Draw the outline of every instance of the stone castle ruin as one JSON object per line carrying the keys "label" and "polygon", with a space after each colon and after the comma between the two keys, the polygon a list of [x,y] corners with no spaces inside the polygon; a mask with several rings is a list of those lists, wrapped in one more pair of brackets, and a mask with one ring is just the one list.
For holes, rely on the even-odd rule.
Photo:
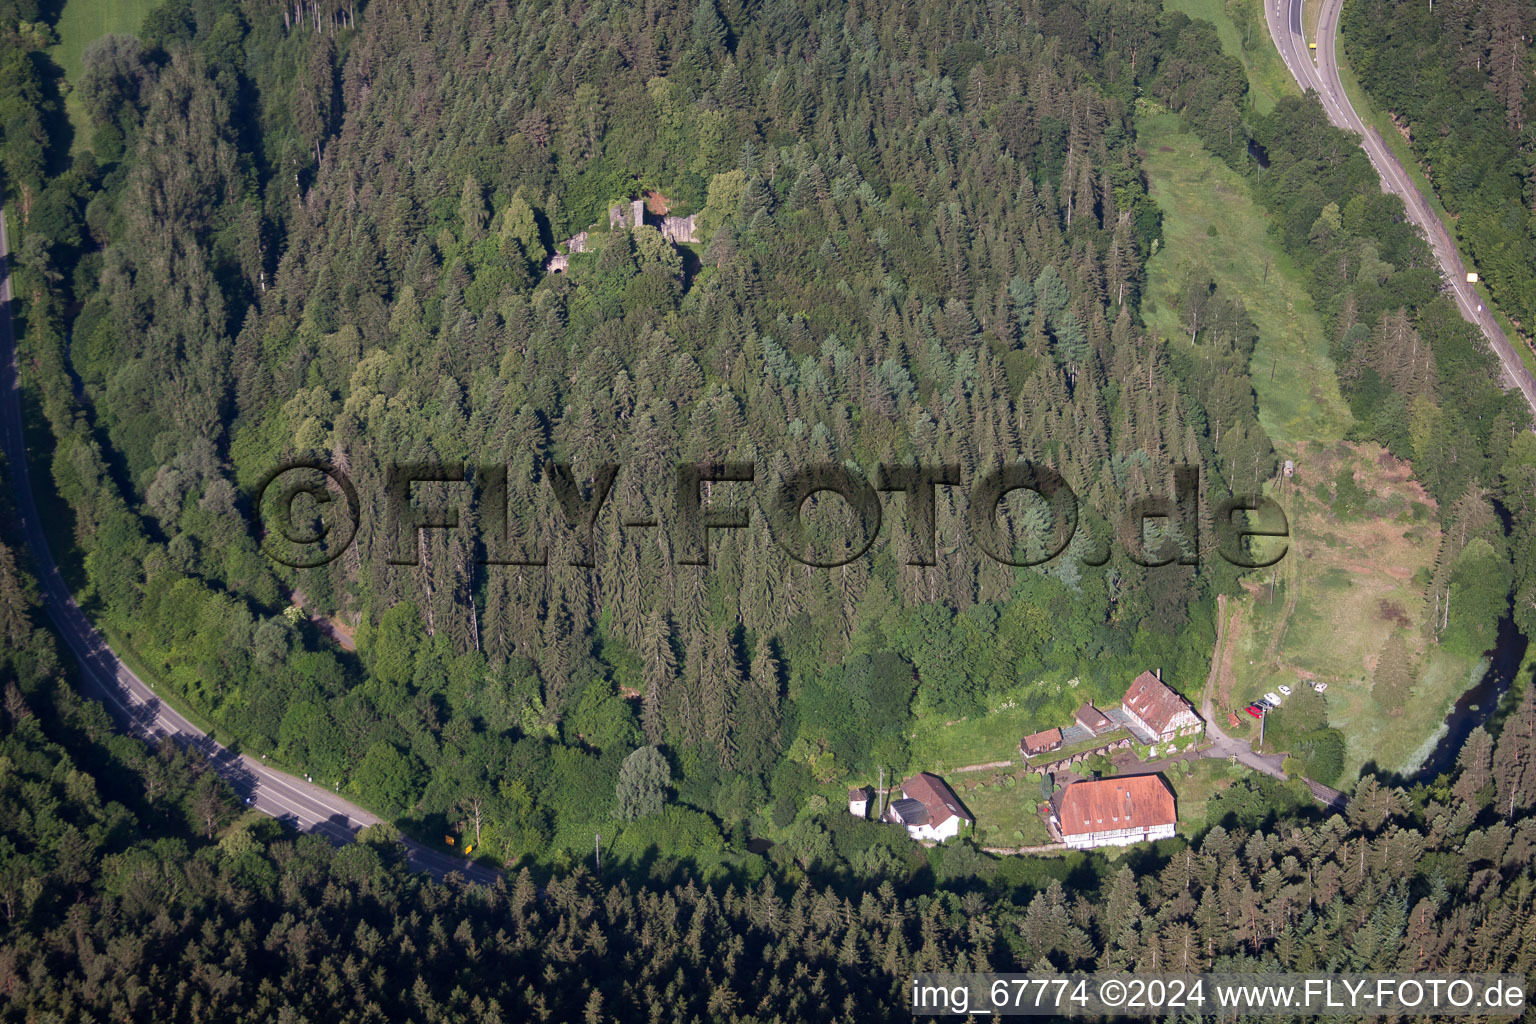
{"label": "stone castle ruin", "polygon": [[[683,216],[649,214],[644,199],[636,199],[627,204],[616,204],[610,207],[608,212],[610,232],[630,230],[639,225],[648,224],[657,228],[665,240],[674,245],[698,242],[696,223],[697,214]],[[589,238],[588,231],[583,231],[562,242],[563,252],[556,252],[547,262],[545,268],[547,273],[564,273],[568,268],[570,255],[587,251]]]}

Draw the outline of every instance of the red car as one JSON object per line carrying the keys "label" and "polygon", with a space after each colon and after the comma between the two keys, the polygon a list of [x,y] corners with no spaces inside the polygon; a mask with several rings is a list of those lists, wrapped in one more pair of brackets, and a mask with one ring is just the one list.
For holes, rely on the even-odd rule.
{"label": "red car", "polygon": [[1245,708],[1246,712],[1257,719],[1262,718],[1264,713],[1263,709],[1255,705],[1250,705]]}

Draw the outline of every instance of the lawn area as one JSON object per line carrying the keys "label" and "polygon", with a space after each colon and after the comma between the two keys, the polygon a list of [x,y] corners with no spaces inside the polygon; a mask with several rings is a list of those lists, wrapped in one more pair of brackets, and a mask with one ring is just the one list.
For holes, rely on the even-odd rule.
{"label": "lawn area", "polygon": [[[1017,765],[1023,763],[1019,744],[1024,736],[1054,727],[1064,728],[1072,724],[1071,711],[1061,714],[1018,706],[1023,691],[1016,691],[1000,706],[962,719],[946,721],[934,715],[919,716],[910,740],[910,762],[914,769],[939,773],[961,767],[1007,761]],[[1077,681],[1058,681],[1040,680],[1027,685],[1031,687],[1043,687],[1053,696],[1070,693],[1078,686]],[[1088,690],[1069,703],[1075,707],[1085,702]]]}
{"label": "lawn area", "polygon": [[1164,9],[1182,12],[1193,19],[1208,21],[1216,27],[1224,52],[1243,63],[1250,85],[1250,97],[1254,107],[1259,113],[1268,113],[1283,96],[1299,94],[1299,89],[1279,56],[1269,36],[1263,8],[1264,0],[1243,0],[1251,9],[1251,24],[1240,29],[1226,11],[1223,0],[1164,0]]}
{"label": "lawn area", "polygon": [[[1034,846],[1050,842],[1049,833],[1033,809],[1041,803],[1039,775],[1017,771],[998,771],[957,777],[951,780],[958,795],[976,819],[976,837],[980,845],[994,847]],[[1233,778],[1247,770],[1232,768],[1223,761],[1208,759],[1193,760],[1188,776],[1180,765],[1160,773],[1175,792],[1179,835],[1196,836],[1206,827],[1208,801],[1216,793],[1229,786]],[[1134,768],[1124,774],[1136,774]]]}
{"label": "lawn area", "polygon": [[1141,113],[1138,103],[1137,133],[1153,196],[1163,211],[1163,245],[1148,263],[1148,294],[1142,312],[1152,333],[1180,345],[1185,337],[1172,301],[1193,271],[1208,270],[1222,290],[1243,300],[1260,334],[1251,366],[1261,422],[1276,444],[1342,436],[1351,423],[1350,413],[1339,392],[1326,337],[1299,270],[1267,232],[1268,216],[1251,198],[1246,182],[1207,152],[1196,137],[1181,132],[1177,115]]}
{"label": "lawn area", "polygon": [[911,744],[911,763],[919,769],[939,774],[960,767],[1006,760],[1017,764],[1022,760],[1018,745],[1023,736],[1061,723],[1040,723],[1033,711],[1020,708],[1005,708],[946,723],[930,715],[919,719]]}
{"label": "lawn area", "polygon": [[1233,769],[1225,761],[1207,758],[1192,762],[1192,772],[1187,775],[1178,766],[1162,774],[1175,793],[1178,820],[1177,829],[1178,834],[1190,837],[1196,836],[1207,827],[1207,803],[1212,796],[1230,786],[1235,775],[1248,769]]}
{"label": "lawn area", "polygon": [[[77,83],[83,70],[83,59],[86,48],[97,39],[110,34],[137,34],[146,15],[159,4],[159,0],[67,0],[56,25],[59,43],[50,49],[49,55],[63,70],[70,84]],[[89,135],[83,110],[73,91],[65,97],[66,111],[75,130],[73,150],[78,153],[89,147]]]}
{"label": "lawn area", "polygon": [[1049,834],[1035,810],[1042,800],[1038,775],[1015,770],[970,774],[949,779],[953,788],[976,820],[975,835],[980,846],[1009,847],[1040,845],[1052,842]]}
{"label": "lawn area", "polygon": [[[1372,761],[1389,770],[1409,770],[1476,669],[1475,663],[1426,646],[1417,629],[1427,616],[1423,580],[1435,558],[1440,538],[1433,503],[1410,473],[1412,468],[1373,444],[1315,443],[1295,447],[1296,474],[1270,493],[1284,505],[1290,520],[1291,550],[1280,564],[1272,597],[1268,583],[1249,582],[1233,641],[1232,677],[1222,683],[1236,705],[1286,684],[1298,687],[1305,678],[1326,681],[1330,722],[1346,735],[1345,782],[1355,777],[1363,764]],[[1371,695],[1371,681],[1378,656],[1389,634],[1401,626],[1423,658],[1413,700],[1403,709],[1381,709]],[[1361,514],[1341,517],[1324,498],[1343,469],[1370,495]],[[1257,732],[1256,724],[1242,715],[1244,735]]]}

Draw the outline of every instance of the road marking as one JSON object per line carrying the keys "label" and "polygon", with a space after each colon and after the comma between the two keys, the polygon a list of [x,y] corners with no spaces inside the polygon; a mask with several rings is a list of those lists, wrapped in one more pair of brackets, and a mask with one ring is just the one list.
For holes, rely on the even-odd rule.
{"label": "road marking", "polygon": [[1423,232],[1462,317],[1480,330],[1501,366],[1502,376],[1519,390],[1532,410],[1536,413],[1536,384],[1515,347],[1494,321],[1491,312],[1480,308],[1464,286],[1465,267],[1456,244],[1384,143],[1373,130],[1368,130],[1344,92],[1337,64],[1335,43],[1342,0],[1325,0],[1319,17],[1317,61],[1302,61],[1297,50],[1298,38],[1304,47],[1301,18],[1303,0],[1290,0],[1288,32],[1282,31],[1277,19],[1268,19],[1272,40],[1288,69],[1303,91],[1316,92],[1332,124],[1361,136],[1361,145],[1382,183],[1383,191],[1400,197],[1411,219]]}

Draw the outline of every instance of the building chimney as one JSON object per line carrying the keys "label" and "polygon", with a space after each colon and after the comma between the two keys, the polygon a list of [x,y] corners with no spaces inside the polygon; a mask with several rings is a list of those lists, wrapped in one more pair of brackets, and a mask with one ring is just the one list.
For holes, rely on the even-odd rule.
{"label": "building chimney", "polygon": [[1161,671],[1160,667],[1155,670],[1155,676],[1158,681],[1161,681]]}

